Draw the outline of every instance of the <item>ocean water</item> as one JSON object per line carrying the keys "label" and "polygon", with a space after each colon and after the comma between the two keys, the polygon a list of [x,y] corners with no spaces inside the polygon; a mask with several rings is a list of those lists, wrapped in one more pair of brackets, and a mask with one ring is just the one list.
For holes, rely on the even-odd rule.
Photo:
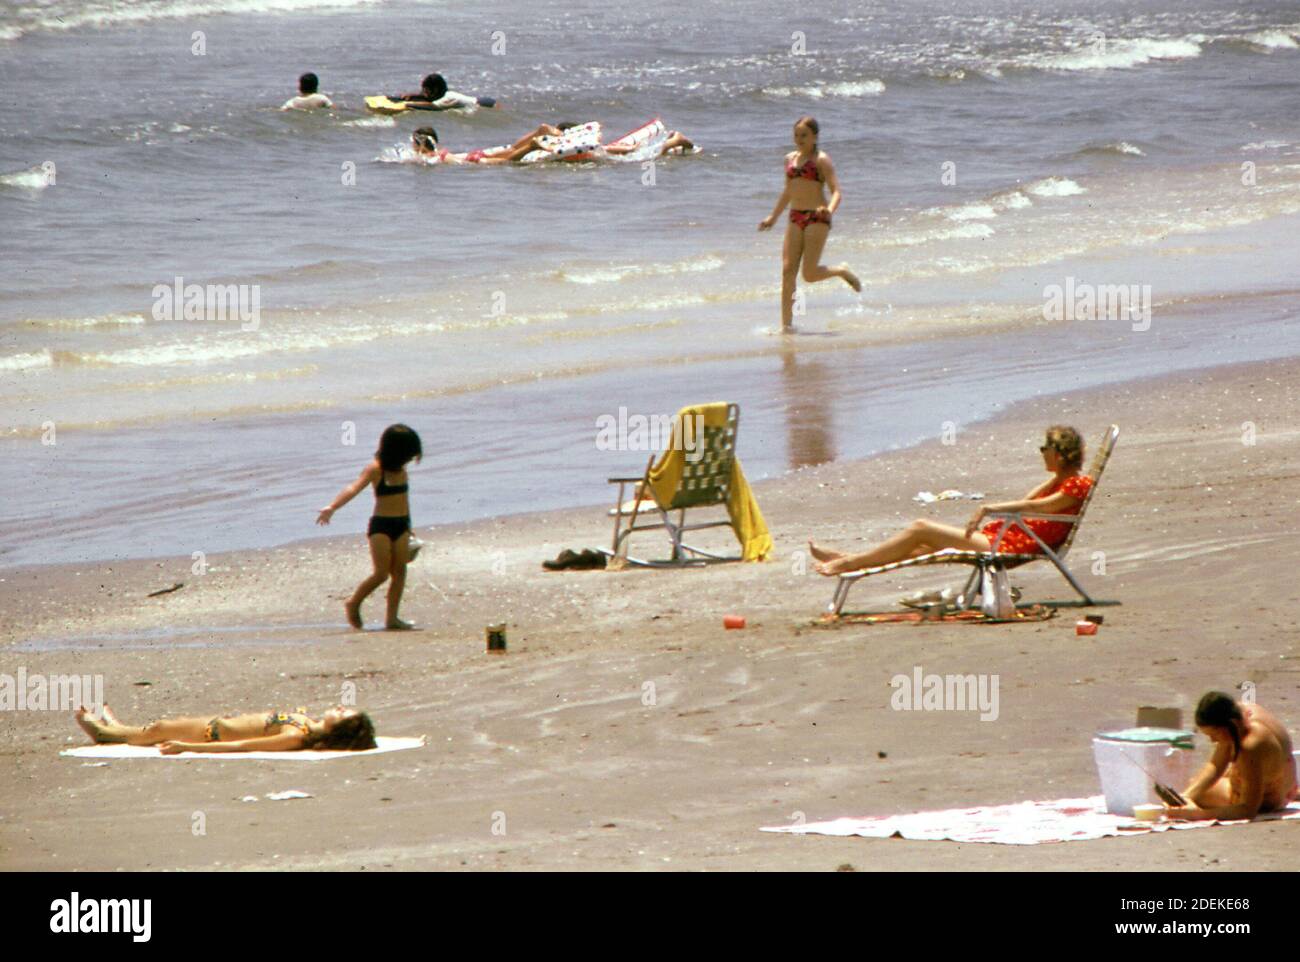
{"label": "ocean water", "polygon": [[[354,473],[384,423],[407,420],[437,449],[419,524],[600,499],[580,478],[626,471],[594,456],[595,418],[632,403],[664,411],[718,395],[744,399],[750,470],[766,475],[819,460],[852,457],[937,432],[934,381],[967,412],[1082,380],[1191,368],[1221,360],[1300,353],[1288,308],[1300,245],[1300,4],[1148,0],[978,0],[959,9],[942,2],[658,4],[305,0],[23,0],[0,9],[0,484],[43,492],[0,501],[0,564],[176,553],[275,543],[312,535],[311,513]],[[826,258],[851,262],[865,283],[861,297],[834,281],[809,288],[799,338],[777,338],[780,232],[755,231],[779,194],[793,120],[813,113],[845,190]],[[542,121],[598,120],[615,135],[656,116],[695,139],[701,152],[659,161],[445,169],[381,162],[386,151],[430,119],[452,150],[502,144]],[[1149,285],[1155,313],[1150,337],[1115,323],[1043,320],[1044,289],[1065,282]],[[498,98],[499,109],[411,118],[367,115],[363,96],[414,88],[433,69],[459,90]],[[242,284],[259,298],[256,330],[234,318],[157,319],[157,287]],[[329,115],[277,111],[309,68],[339,107]],[[1066,342],[1093,358],[1087,378],[1042,359]],[[996,343],[1000,387],[964,379]],[[357,446],[339,444],[342,422],[358,424]]]}

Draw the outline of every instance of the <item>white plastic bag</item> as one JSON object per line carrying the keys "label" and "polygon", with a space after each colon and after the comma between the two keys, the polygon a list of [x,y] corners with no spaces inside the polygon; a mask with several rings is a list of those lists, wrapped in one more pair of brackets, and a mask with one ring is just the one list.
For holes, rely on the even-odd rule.
{"label": "white plastic bag", "polygon": [[1009,575],[1005,569],[987,567],[982,570],[981,579],[981,609],[987,617],[1002,619],[1014,617],[1016,610],[1009,583]]}

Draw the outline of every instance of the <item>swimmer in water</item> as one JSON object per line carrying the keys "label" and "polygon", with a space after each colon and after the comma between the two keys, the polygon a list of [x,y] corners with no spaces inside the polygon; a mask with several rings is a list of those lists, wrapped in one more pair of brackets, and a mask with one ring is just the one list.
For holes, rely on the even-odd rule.
{"label": "swimmer in water", "polygon": [[432,73],[423,78],[420,91],[389,96],[390,100],[404,102],[417,109],[436,110],[444,110],[480,106],[493,108],[496,104],[494,99],[487,97],[472,97],[449,89],[443,75]]}
{"label": "swimmer in water", "polygon": [[[804,116],[795,123],[793,137],[796,150],[786,155],[785,164],[785,186],[772,213],[759,224],[760,232],[770,229],[787,205],[791,208],[783,249],[781,308],[783,334],[793,331],[793,308],[796,284],[802,260],[802,275],[805,282],[814,283],[835,277],[842,279],[856,291],[861,291],[861,282],[846,263],[829,269],[820,262],[831,226],[831,219],[842,198],[839,182],[830,157],[818,148],[819,125],[812,116]],[[830,200],[826,199],[824,187],[830,188]]]}
{"label": "swimmer in water", "polygon": [[[656,155],[661,156],[679,150],[685,153],[695,150],[695,145],[689,138],[677,131],[669,131],[665,140],[656,148]],[[602,148],[608,155],[620,155],[638,152],[644,148],[645,144],[635,145],[606,145]]]}
{"label": "swimmer in water", "polygon": [[1214,819],[1228,821],[1254,818],[1258,814],[1280,810],[1298,796],[1296,765],[1291,738],[1285,728],[1275,716],[1258,704],[1238,702],[1226,693],[1213,691],[1204,695],[1197,706],[1195,720],[1198,727],[1216,745],[1211,759],[1182,793],[1189,804],[1185,806],[1166,806],[1166,813],[1170,819],[1189,820]]}
{"label": "swimmer in water", "polygon": [[507,147],[478,150],[457,154],[439,146],[436,129],[423,126],[412,133],[412,147],[418,156],[440,163],[455,164],[501,165],[515,162],[533,151],[545,149],[540,139],[541,135],[534,132]]}
{"label": "swimmer in water", "polygon": [[308,110],[320,108],[333,108],[334,104],[329,98],[318,92],[318,78],[315,73],[309,72],[299,76],[299,95],[292,98],[282,105],[281,110]]}

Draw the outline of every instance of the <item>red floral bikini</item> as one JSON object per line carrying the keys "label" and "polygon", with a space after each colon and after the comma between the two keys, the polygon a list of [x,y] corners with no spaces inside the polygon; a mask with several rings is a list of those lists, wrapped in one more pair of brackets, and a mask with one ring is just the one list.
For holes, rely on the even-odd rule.
{"label": "red floral bikini", "polygon": [[[1048,490],[1042,497],[1046,498],[1058,493],[1064,493],[1078,500],[1079,504],[1056,513],[1071,515],[1077,514],[1093,483],[1093,479],[1085,475],[1076,475],[1065,479]],[[1054,549],[1067,538],[1073,525],[1063,522],[1029,518],[1020,523],[1031,529],[1045,544]],[[1008,529],[997,549],[998,553],[1021,554],[1042,553],[1039,545],[1018,524]],[[996,541],[1004,522],[994,521],[984,526],[982,533],[988,538],[991,546]]]}
{"label": "red floral bikini", "polygon": [[[831,225],[831,217],[829,213],[818,210],[797,210],[791,209],[789,216],[790,222],[801,229],[805,228],[811,223],[825,223],[829,229]],[[822,178],[814,156],[799,167],[795,167],[793,158],[787,161],[786,168],[787,179],[807,179],[821,182]]]}

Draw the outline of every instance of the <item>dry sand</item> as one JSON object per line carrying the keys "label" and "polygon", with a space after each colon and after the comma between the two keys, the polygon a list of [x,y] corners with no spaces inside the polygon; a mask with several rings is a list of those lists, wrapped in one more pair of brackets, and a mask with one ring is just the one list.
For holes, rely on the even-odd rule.
{"label": "dry sand", "polygon": [[[963,426],[953,447],[935,441],[861,462],[823,465],[756,486],[778,547],[772,563],[689,570],[544,573],[538,563],[566,546],[606,545],[610,526],[601,508],[518,516],[434,529],[412,573],[403,615],[427,627],[419,633],[348,632],[340,606],[367,564],[358,535],[214,557],[200,577],[185,558],[6,570],[0,583],[1,672],[103,674],[107,701],[125,719],[336,703],[346,680],[386,734],[430,736],[424,750],[333,762],[117,761],[95,768],[56,753],[85,739],[65,712],[0,714],[0,866],[12,869],[836,869],[1292,869],[1299,828],[1277,824],[1032,847],[770,835],[757,830],[803,813],[808,820],[1097,793],[1089,735],[1103,725],[1128,723],[1138,704],[1193,704],[1204,690],[1255,682],[1259,698],[1295,730],[1300,724],[1296,512],[1300,441],[1294,415],[1300,376],[1290,362],[1224,369],[1018,405],[993,422]],[[1041,478],[1037,446],[1046,423],[1075,423],[1093,443],[1113,420],[1124,434],[1070,558],[1099,596],[1119,599],[1096,638],[1076,637],[1072,608],[1045,623],[809,627],[830,597],[831,581],[799,571],[804,538],[864,547],[916,515],[961,522],[971,504],[913,504],[918,489],[982,490],[995,500],[1019,497]],[[984,723],[972,712],[892,712],[890,678],[918,666],[935,673],[998,673],[1001,717]],[[890,607],[902,591],[960,581],[960,568],[876,578],[856,589],[854,606]],[[1035,565],[1012,576],[1029,600],[1068,599],[1071,591],[1049,566]],[[484,624],[509,623],[509,655],[483,653]],[[593,502],[606,475],[637,470],[637,454],[592,468]],[[312,793],[307,800],[239,802],[285,788]],[[364,524],[364,505],[346,507],[335,525],[356,530]],[[746,615],[747,629],[724,631],[726,613]],[[144,595],[179,580],[185,588],[153,599]],[[1105,552],[1106,574],[1091,574],[1093,552]],[[1246,421],[1256,424],[1256,444],[1242,443]],[[207,834],[194,835],[195,813],[203,813]]]}

